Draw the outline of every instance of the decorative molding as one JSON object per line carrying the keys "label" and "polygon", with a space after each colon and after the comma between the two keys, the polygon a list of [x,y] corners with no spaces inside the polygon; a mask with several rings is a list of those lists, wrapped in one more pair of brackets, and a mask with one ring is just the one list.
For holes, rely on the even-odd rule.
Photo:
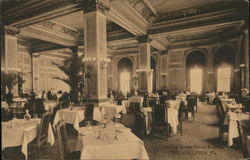
{"label": "decorative molding", "polygon": [[110,11],[108,14],[108,19],[109,19],[122,27],[127,30],[131,33],[137,36],[144,35],[147,33],[148,21],[144,18],[142,17],[140,13],[138,13],[127,1],[123,1],[123,0],[121,1],[116,1],[112,2],[112,6]]}
{"label": "decorative molding", "polygon": [[65,26],[60,25],[50,21],[44,21],[37,24],[39,25],[46,28],[60,32],[71,36],[76,37],[78,36],[78,32],[65,27]]}
{"label": "decorative molding", "polygon": [[9,26],[5,26],[1,27],[1,29],[3,31],[0,31],[6,35],[16,36],[16,35],[20,33],[21,30],[15,27]]}
{"label": "decorative molding", "polygon": [[106,15],[110,9],[111,5],[109,0],[76,0],[77,3],[79,3],[85,13],[91,12],[94,11],[99,11],[104,14]]}
{"label": "decorative molding", "polygon": [[152,11],[147,4],[146,2],[145,4],[145,0],[128,0],[128,2],[142,17],[147,20],[149,25],[153,25],[152,24],[156,19],[156,17],[155,12]]}

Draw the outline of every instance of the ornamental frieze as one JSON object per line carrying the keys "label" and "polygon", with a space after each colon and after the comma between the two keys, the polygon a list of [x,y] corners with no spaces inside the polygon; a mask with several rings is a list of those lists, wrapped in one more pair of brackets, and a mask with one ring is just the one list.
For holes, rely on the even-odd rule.
{"label": "ornamental frieze", "polygon": [[111,5],[109,0],[76,0],[76,3],[79,3],[81,6],[84,12],[86,13],[94,11],[99,11],[104,14],[107,14],[110,9],[110,7]]}
{"label": "ornamental frieze", "polygon": [[65,27],[58,24],[54,23],[50,21],[44,21],[37,24],[48,29],[60,32],[71,36],[75,37],[79,34],[77,32]]}

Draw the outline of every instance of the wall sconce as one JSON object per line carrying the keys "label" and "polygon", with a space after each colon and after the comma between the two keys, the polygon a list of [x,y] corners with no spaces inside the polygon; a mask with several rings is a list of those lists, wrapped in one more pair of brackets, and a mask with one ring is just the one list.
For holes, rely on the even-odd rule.
{"label": "wall sconce", "polygon": [[241,68],[245,67],[245,64],[240,64],[240,67],[243,67]]}
{"label": "wall sconce", "polygon": [[108,58],[101,58],[100,61],[100,66],[102,70],[107,67],[107,66],[110,62],[110,59]]}
{"label": "wall sconce", "polygon": [[241,70],[239,69],[234,69],[234,72],[239,72]]}
{"label": "wall sconce", "polygon": [[85,57],[87,58],[83,58],[83,62],[87,64],[87,65],[91,65],[96,62],[96,58],[94,57]]}

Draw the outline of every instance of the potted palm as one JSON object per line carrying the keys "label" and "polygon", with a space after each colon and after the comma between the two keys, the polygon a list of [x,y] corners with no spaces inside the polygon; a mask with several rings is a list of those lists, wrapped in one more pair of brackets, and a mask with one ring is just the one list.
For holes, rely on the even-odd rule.
{"label": "potted palm", "polygon": [[[9,68],[7,71],[1,70],[1,92],[4,96],[5,97],[6,97],[7,102],[10,103],[11,103],[13,99],[13,95],[12,91],[14,87],[18,84],[19,80],[20,72],[18,69]],[[8,89],[8,93],[6,93],[6,88]],[[20,82],[22,83],[25,81]]]}
{"label": "potted palm", "polygon": [[73,104],[76,105],[81,101],[80,98],[81,97],[83,96],[83,89],[85,85],[85,72],[84,68],[83,55],[78,55],[77,51],[72,49],[73,52],[72,53],[70,57],[65,59],[62,64],[54,63],[53,64],[58,67],[61,71],[63,71],[66,76],[66,78],[58,77],[54,77],[54,79],[57,79],[62,81],[69,85],[70,89],[70,99]]}

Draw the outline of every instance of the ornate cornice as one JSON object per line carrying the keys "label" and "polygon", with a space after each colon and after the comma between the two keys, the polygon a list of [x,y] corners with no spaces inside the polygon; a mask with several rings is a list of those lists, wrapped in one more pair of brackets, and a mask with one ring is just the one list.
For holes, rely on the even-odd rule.
{"label": "ornate cornice", "polygon": [[141,14],[143,18],[145,18],[148,22],[149,26],[153,24],[154,21],[155,23],[156,18],[157,18],[155,14],[156,13],[153,13],[151,9],[146,5],[148,4],[145,4],[143,0],[128,0],[128,2],[135,10]]}
{"label": "ornate cornice", "polygon": [[79,3],[85,13],[91,12],[94,11],[99,11],[104,14],[106,15],[110,9],[111,5],[110,6],[110,1],[108,0],[76,0],[77,3]]}
{"label": "ornate cornice", "polygon": [[2,26],[1,29],[1,33],[5,33],[3,34],[8,35],[15,36],[20,33],[20,29],[10,26]]}
{"label": "ornate cornice", "polygon": [[44,21],[37,24],[39,25],[46,28],[56,31],[69,35],[75,37],[79,36],[78,35],[77,31],[74,31],[68,28],[55,23],[51,21]]}

